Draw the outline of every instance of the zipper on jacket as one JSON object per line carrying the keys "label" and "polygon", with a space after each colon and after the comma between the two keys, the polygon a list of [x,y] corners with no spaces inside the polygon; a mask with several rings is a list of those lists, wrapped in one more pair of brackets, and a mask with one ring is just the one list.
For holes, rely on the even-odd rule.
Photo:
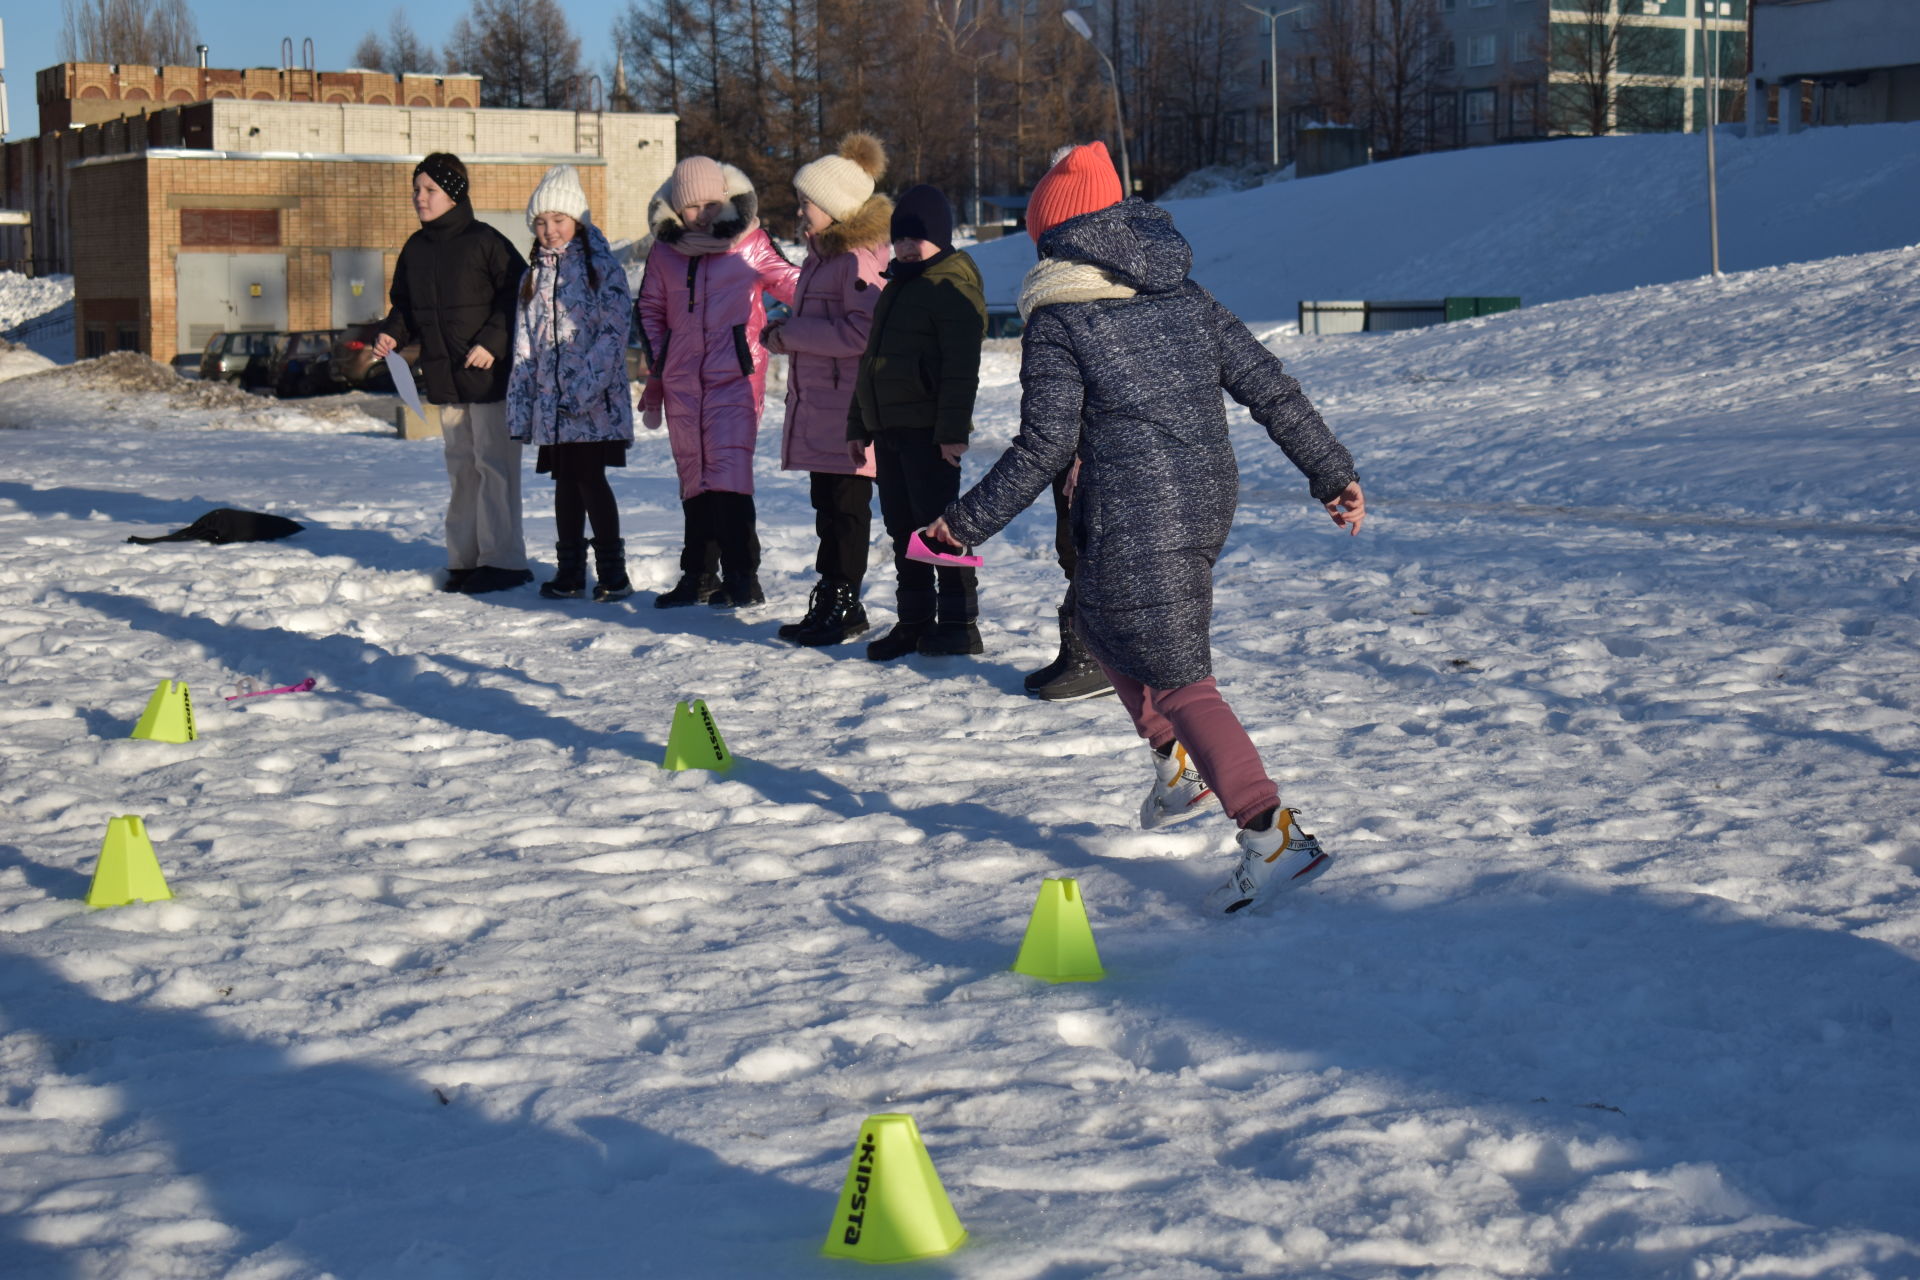
{"label": "zipper on jacket", "polygon": [[691,256],[689,262],[686,284],[689,297],[687,310],[691,313],[695,308],[695,283],[698,265],[701,260],[699,256]]}

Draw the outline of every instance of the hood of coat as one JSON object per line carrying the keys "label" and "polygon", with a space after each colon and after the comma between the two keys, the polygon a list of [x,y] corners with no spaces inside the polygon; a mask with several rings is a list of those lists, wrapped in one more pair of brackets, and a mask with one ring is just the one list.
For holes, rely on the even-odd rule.
{"label": "hood of coat", "polygon": [[1041,258],[1085,263],[1100,268],[1114,280],[1142,294],[1168,293],[1179,288],[1186,280],[1192,264],[1192,249],[1174,226],[1172,216],[1159,207],[1134,197],[1120,203],[1076,217],[1053,227],[1041,237],[1038,247]]}
{"label": "hood of coat", "polygon": [[894,206],[888,197],[876,193],[848,218],[833,223],[813,238],[813,247],[822,258],[829,258],[863,248],[883,246],[889,244],[890,224]]}
{"label": "hood of coat", "polygon": [[[732,240],[756,224],[758,210],[757,194],[750,179],[734,165],[721,164],[726,185],[725,196],[732,206],[732,212],[716,221],[708,234],[717,239]],[[656,239],[670,245],[681,239],[689,232],[678,211],[670,207],[667,184],[663,184],[649,202],[648,226]]]}

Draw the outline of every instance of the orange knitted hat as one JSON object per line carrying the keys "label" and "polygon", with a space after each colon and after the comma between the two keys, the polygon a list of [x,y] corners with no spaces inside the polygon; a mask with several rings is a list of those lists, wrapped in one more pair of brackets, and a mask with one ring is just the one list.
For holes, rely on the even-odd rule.
{"label": "orange knitted hat", "polygon": [[1027,231],[1036,243],[1051,228],[1069,219],[1119,203],[1124,198],[1120,180],[1104,142],[1097,141],[1074,147],[1058,160],[1038,182],[1030,195],[1027,213]]}

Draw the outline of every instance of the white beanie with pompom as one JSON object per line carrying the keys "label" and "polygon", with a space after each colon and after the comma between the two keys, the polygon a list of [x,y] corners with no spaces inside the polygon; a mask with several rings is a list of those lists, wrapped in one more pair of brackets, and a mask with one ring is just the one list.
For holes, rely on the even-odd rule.
{"label": "white beanie with pompom", "polygon": [[532,231],[536,216],[545,213],[563,213],[580,222],[590,221],[590,208],[577,169],[568,163],[551,167],[529,199],[526,212],[528,227]]}
{"label": "white beanie with pompom", "polygon": [[882,143],[871,134],[856,131],[842,140],[837,154],[818,159],[800,168],[792,181],[796,192],[822,210],[835,221],[842,221],[853,215],[873,196],[877,180],[885,173],[886,156]]}

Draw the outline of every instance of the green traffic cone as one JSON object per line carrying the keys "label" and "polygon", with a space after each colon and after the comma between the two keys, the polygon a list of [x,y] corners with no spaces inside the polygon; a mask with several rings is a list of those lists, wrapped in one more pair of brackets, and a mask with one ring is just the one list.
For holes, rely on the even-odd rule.
{"label": "green traffic cone", "polygon": [[696,700],[691,703],[677,702],[662,766],[666,770],[702,769],[724,772],[732,768],[733,760],[704,701]]}
{"label": "green traffic cone", "polygon": [[949,1253],[965,1241],[967,1234],[951,1204],[912,1118],[904,1114],[875,1114],[865,1120],[821,1254],[876,1263],[904,1261]]}
{"label": "green traffic cone", "polygon": [[1100,980],[1105,976],[1081,895],[1074,878],[1048,879],[1043,881],[1018,955],[1012,967],[1015,971],[1052,982]]}

